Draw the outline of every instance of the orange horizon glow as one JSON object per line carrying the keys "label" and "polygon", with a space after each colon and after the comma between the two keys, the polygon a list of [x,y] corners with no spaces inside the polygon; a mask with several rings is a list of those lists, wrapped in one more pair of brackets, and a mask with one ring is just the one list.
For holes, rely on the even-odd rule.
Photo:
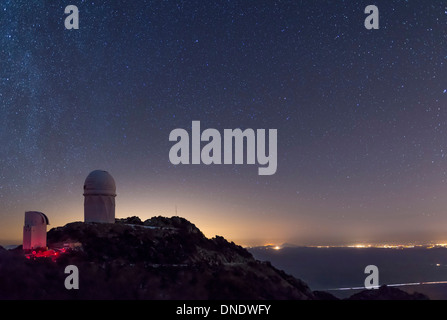
{"label": "orange horizon glow", "polygon": [[[361,220],[353,219],[351,224],[333,227],[331,216],[323,217],[312,216],[315,209],[309,206],[302,206],[295,208],[293,204],[282,204],[272,198],[272,205],[256,204],[250,199],[234,201],[236,190],[229,191],[225,194],[213,194],[205,191],[206,187],[200,185],[194,188],[178,186],[172,188],[170,184],[160,184],[155,188],[150,186],[132,187],[130,182],[118,184],[118,194],[116,202],[116,218],[123,218],[137,216],[143,221],[155,216],[181,216],[197,226],[209,239],[218,235],[243,247],[249,247],[269,245],[281,247],[285,242],[303,246],[366,246],[386,243],[383,241],[377,241],[376,238],[385,239],[389,245],[406,245],[425,243],[447,243],[444,230],[447,230],[447,224],[440,222],[434,231],[427,229],[424,233],[412,235],[418,229],[411,229],[404,235],[391,232],[376,235],[375,232],[382,230],[380,221],[376,224],[364,224]],[[54,193],[54,199],[65,199],[57,201],[47,197],[40,198],[36,196],[25,204],[21,203],[3,213],[4,218],[0,226],[0,245],[18,244],[22,242],[22,234],[25,211],[34,210],[43,212],[49,217],[50,223],[48,230],[71,222],[84,220],[82,191],[62,190]],[[287,211],[287,219],[277,219]]]}

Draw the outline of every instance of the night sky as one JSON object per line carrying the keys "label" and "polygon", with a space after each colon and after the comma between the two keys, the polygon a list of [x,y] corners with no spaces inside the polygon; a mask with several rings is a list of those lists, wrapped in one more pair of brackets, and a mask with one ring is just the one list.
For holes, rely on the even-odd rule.
{"label": "night sky", "polygon": [[[91,170],[100,169],[110,171],[117,184],[116,217],[138,216],[143,220],[156,215],[171,216],[177,214],[190,220],[208,236],[220,235],[241,245],[260,245],[268,243],[335,244],[447,241],[447,3],[443,1],[336,1],[320,0],[148,1],[2,0],[0,8],[0,244],[20,243],[25,209],[41,211],[48,215],[52,227],[83,220],[83,181]],[[169,161],[169,133],[176,128],[191,130],[192,120],[200,120],[202,129],[278,129],[278,168],[275,175],[258,176],[258,165],[172,165]],[[380,9],[380,30],[366,30],[364,7],[373,3]],[[64,9],[68,4],[79,7],[79,30],[66,30]]]}

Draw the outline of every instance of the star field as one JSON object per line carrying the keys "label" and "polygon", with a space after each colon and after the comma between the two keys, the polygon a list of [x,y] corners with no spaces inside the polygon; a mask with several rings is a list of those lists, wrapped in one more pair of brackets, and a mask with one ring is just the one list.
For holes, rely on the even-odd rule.
{"label": "star field", "polygon": [[[446,192],[447,174],[446,104],[447,98],[446,5],[441,1],[376,1],[380,14],[380,30],[365,30],[364,25],[366,1],[79,1],[41,1],[37,3],[5,0],[0,6],[0,218],[0,241],[20,238],[24,210],[40,210],[48,215],[53,226],[82,219],[82,183],[89,172],[96,169],[108,170],[117,180],[117,216],[174,215],[175,204],[179,209],[178,214],[188,218],[208,235],[219,234],[243,244],[261,244],[265,241],[283,241],[305,244],[349,243],[361,241],[428,241],[447,238]],[[273,176],[259,177],[255,167],[247,165],[204,166],[172,166],[169,161],[169,132],[175,128],[190,130],[192,120],[200,120],[203,128],[272,128],[278,130],[278,172]],[[64,8],[71,4],[79,8],[80,30],[64,30]]]}

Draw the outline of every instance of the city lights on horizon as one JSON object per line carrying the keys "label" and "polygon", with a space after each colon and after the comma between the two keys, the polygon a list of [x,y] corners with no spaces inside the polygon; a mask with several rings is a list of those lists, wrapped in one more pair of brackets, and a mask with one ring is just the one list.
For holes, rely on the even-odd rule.
{"label": "city lights on horizon", "polygon": [[[348,248],[361,249],[370,248],[393,249],[403,249],[422,248],[426,249],[443,248],[447,248],[447,243],[443,242],[444,243],[438,243],[416,244],[363,244],[363,243],[348,245],[290,245],[286,246],[282,245],[278,245],[269,243],[260,247],[264,247],[265,249],[280,250],[286,247],[297,247],[320,248]],[[257,247],[255,246],[247,246],[247,248]]]}

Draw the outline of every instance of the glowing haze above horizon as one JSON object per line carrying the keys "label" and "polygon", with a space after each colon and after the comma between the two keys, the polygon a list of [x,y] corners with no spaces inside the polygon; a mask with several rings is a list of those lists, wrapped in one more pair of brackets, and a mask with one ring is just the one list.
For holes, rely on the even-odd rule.
{"label": "glowing haze above horizon", "polygon": [[[0,3],[0,114],[0,244],[20,243],[25,210],[42,211],[48,216],[52,227],[83,220],[83,183],[89,172],[99,168],[110,172],[117,183],[116,217],[138,216],[143,220],[159,215],[170,216],[177,214],[191,221],[208,236],[220,235],[241,245],[258,245],[288,242],[302,245],[441,241],[447,239],[447,52],[447,9],[444,1],[376,1],[380,14],[380,30],[365,30],[363,9],[370,3],[362,1],[79,1],[40,1],[36,3],[20,0]],[[257,165],[172,165],[169,161],[169,133],[176,128],[191,129],[192,120],[200,120],[202,129],[278,129],[278,170],[273,176],[258,176]],[[79,6],[80,30],[64,30],[64,7],[70,4]]]}

